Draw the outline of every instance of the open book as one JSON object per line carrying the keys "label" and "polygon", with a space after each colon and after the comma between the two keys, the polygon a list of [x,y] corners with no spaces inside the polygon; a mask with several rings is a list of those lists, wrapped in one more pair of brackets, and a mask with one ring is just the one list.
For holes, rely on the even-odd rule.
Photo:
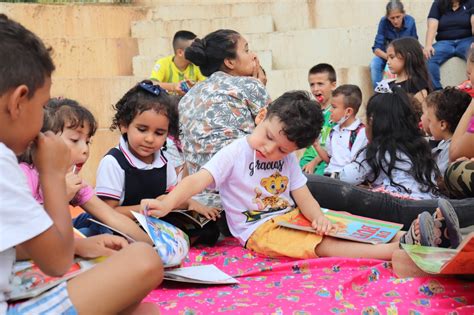
{"label": "open book", "polygon": [[418,245],[412,245],[402,244],[403,248],[418,267],[425,272],[433,274],[441,274],[445,275],[452,274],[474,274],[474,232],[467,235],[457,249],[451,249],[435,247],[429,247]]}
{"label": "open book", "polygon": [[[354,241],[375,244],[388,243],[403,226],[400,224],[363,217],[349,214],[344,212],[340,212],[326,209],[322,209],[327,218],[332,222],[333,228],[328,235],[335,237]],[[299,215],[292,220],[287,222],[278,222],[278,225],[289,228],[315,233],[317,232],[311,226],[311,224],[300,212]]]}
{"label": "open book", "polygon": [[58,285],[63,282],[68,280],[93,267],[100,259],[90,260],[76,259],[70,269],[66,273],[66,274],[60,277],[52,277],[45,274],[31,261],[24,261],[16,262],[13,267],[13,277],[10,283],[12,290],[6,294],[7,300],[13,301],[30,298],[34,297]]}

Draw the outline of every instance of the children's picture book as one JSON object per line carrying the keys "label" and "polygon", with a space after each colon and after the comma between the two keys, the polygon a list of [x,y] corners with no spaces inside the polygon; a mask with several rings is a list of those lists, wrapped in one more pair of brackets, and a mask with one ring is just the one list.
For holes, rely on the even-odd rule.
{"label": "children's picture book", "polygon": [[188,236],[183,231],[169,223],[154,217],[148,216],[132,211],[130,211],[149,236],[153,242],[158,253],[163,262],[165,268],[180,265],[183,260],[187,255],[189,250],[190,244]]}
{"label": "children's picture book", "polygon": [[465,275],[470,274],[474,274],[474,232],[467,235],[457,249],[451,249],[435,247],[429,247],[418,245],[412,245],[402,244],[403,248],[418,267],[425,272],[433,274],[449,275],[450,274],[460,274]]}
{"label": "children's picture book", "polygon": [[[335,237],[354,241],[375,244],[388,243],[402,227],[402,224],[395,223],[358,216],[343,212],[335,211],[326,209],[322,209],[323,212],[333,225],[333,228],[328,235]],[[316,230],[311,227],[311,223],[300,213],[290,222],[280,222],[277,224],[284,227],[316,233]]]}
{"label": "children's picture book", "polygon": [[[186,256],[189,250],[190,245],[188,236],[180,229],[167,222],[150,216],[146,216],[137,212],[131,211],[138,222],[143,228],[153,242],[158,253],[164,264],[165,268],[178,266]],[[108,228],[118,234],[127,239],[130,244],[136,241],[126,234],[111,227],[99,221],[89,218],[89,220],[103,226]]]}
{"label": "children's picture book", "polygon": [[8,300],[13,301],[25,299],[34,297],[82,273],[91,268],[100,261],[100,257],[99,259],[90,260],[76,259],[70,269],[62,277],[52,277],[47,275],[40,270],[38,266],[31,261],[20,261],[15,263],[13,267],[13,275],[10,283],[11,291],[6,294]]}
{"label": "children's picture book", "polygon": [[165,270],[164,275],[164,279],[167,280],[181,282],[203,284],[235,284],[240,282],[235,279],[222,271],[214,265],[201,265],[199,266],[195,266],[170,269]]}

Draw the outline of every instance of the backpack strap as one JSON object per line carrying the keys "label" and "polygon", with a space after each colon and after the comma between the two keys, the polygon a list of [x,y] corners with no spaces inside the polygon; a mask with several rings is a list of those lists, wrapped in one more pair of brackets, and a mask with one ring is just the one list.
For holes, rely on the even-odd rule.
{"label": "backpack strap", "polygon": [[357,128],[353,130],[352,129],[350,133],[349,144],[349,149],[352,150],[352,147],[355,141],[360,130],[364,128],[366,126],[361,122],[357,127]]}

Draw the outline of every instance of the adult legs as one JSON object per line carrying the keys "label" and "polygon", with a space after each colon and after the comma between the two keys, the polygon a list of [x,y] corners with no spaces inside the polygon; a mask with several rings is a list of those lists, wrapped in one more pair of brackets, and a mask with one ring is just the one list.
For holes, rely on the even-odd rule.
{"label": "adult legs", "polygon": [[444,40],[442,41],[436,42],[433,46],[435,53],[428,61],[428,68],[431,76],[433,87],[436,90],[443,89],[440,81],[440,66],[449,59],[455,56],[456,51],[455,50],[455,41],[449,40]]}
{"label": "adult legs", "polygon": [[[418,215],[424,211],[432,213],[437,209],[437,200],[408,200],[400,199],[384,193],[375,192],[346,183],[339,180],[323,176],[306,174],[308,180],[307,185],[313,196],[320,204],[322,207],[341,211],[346,211],[353,214],[383,220],[395,222],[403,224],[406,231],[409,228],[411,223]],[[458,216],[461,227],[474,225],[474,199],[471,198],[457,200],[453,199],[449,200],[455,209]]]}
{"label": "adult legs", "polygon": [[473,38],[471,37],[467,37],[469,38],[466,38],[455,41],[455,54],[456,56],[465,60],[467,59],[467,54],[470,47],[473,41]]}
{"label": "adult legs", "polygon": [[370,67],[372,84],[374,89],[377,85],[377,83],[381,81],[383,78],[383,74],[384,68],[386,64],[386,60],[380,57],[376,56],[371,60]]}

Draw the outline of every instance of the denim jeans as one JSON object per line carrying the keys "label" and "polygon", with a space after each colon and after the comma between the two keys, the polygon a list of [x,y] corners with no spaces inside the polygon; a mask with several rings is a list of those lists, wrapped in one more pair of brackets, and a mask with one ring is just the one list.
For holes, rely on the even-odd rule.
{"label": "denim jeans", "polygon": [[380,57],[376,56],[371,60],[370,67],[372,84],[374,89],[377,85],[377,83],[381,81],[383,78],[383,72],[386,64],[386,60]]}
{"label": "denim jeans", "polygon": [[[340,211],[346,211],[356,215],[377,219],[400,223],[404,225],[404,230],[408,229],[415,218],[421,213],[425,211],[432,213],[437,209],[437,199],[419,200],[410,200],[400,199],[385,193],[375,192],[335,179],[329,177],[309,174],[305,174],[308,179],[307,185],[314,198],[317,200],[322,207]],[[455,209],[458,216],[461,227],[474,225],[474,198],[467,198],[465,199],[448,199]]]}
{"label": "denim jeans", "polygon": [[467,60],[467,53],[469,49],[472,42],[472,37],[456,40],[443,40],[435,43],[433,46],[435,53],[428,61],[428,69],[430,73],[432,81],[433,87],[436,90],[443,89],[440,81],[440,66],[444,63],[451,58],[456,57],[462,58],[463,60]]}
{"label": "denim jeans", "polygon": [[89,218],[91,218],[95,219],[90,214],[86,213],[83,213],[73,219],[73,227],[80,231],[84,236],[88,237],[101,234],[113,234],[113,232],[109,229],[105,227],[95,223],[89,220]]}

